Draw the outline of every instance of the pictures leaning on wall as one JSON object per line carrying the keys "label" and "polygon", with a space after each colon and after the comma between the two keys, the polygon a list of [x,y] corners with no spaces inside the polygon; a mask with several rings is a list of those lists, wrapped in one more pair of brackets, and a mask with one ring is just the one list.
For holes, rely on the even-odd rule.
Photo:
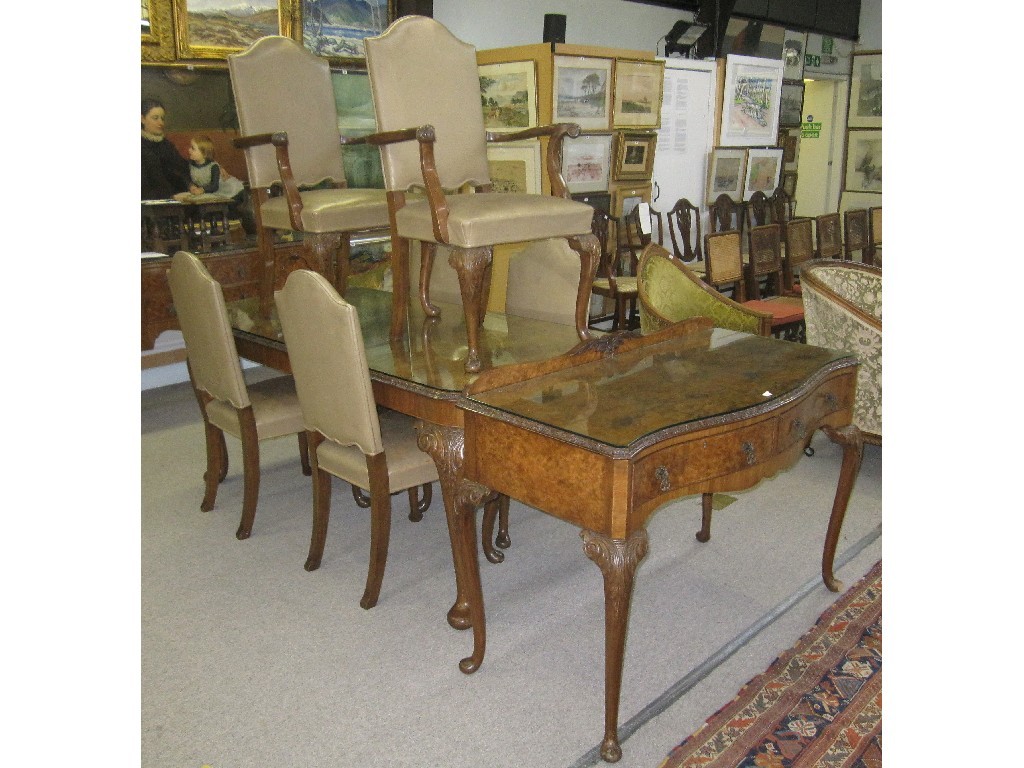
{"label": "pictures leaning on wall", "polygon": [[853,192],[882,192],[882,130],[849,130],[847,138],[847,159],[845,173],[845,190]]}
{"label": "pictures leaning on wall", "polygon": [[853,54],[852,61],[851,86],[848,117],[848,127],[852,129],[859,128],[882,128],[882,54],[878,52],[863,52]]}
{"label": "pictures leaning on wall", "polygon": [[536,67],[534,60],[521,61],[486,64],[478,66],[482,106],[485,128],[489,130],[519,130],[538,126]]}
{"label": "pictures leaning on wall", "polygon": [[584,130],[606,130],[610,128],[610,115],[612,72],[613,59],[593,57],[555,56],[553,79],[553,123],[574,122]]}
{"label": "pictures leaning on wall", "polygon": [[769,147],[765,148],[747,149],[747,158],[745,179],[742,200],[749,201],[755,192],[760,191],[769,197],[780,184],[783,161],[783,149],[778,147]]}
{"label": "pictures leaning on wall", "polygon": [[724,193],[735,201],[739,201],[742,197],[747,150],[741,148],[715,147],[712,152],[709,168],[709,177],[707,199],[712,202]]}
{"label": "pictures leaning on wall", "polygon": [[607,190],[610,177],[612,134],[583,134],[576,138],[566,137],[563,142],[562,174],[570,193],[594,192]]}

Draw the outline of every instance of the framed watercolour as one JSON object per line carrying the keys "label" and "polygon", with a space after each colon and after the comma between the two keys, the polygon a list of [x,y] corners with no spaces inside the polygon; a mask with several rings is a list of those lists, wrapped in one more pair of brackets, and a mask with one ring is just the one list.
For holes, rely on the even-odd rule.
{"label": "framed watercolour", "polygon": [[621,185],[612,188],[611,193],[612,217],[618,219],[630,213],[641,202],[651,203],[652,183],[635,185]]}
{"label": "framed watercolour", "polygon": [[719,144],[723,146],[759,146],[774,142],[777,134],[781,92],[783,63],[767,59],[729,54],[727,58],[720,138]]}
{"label": "framed watercolour", "polygon": [[607,130],[610,126],[610,91],[613,59],[592,57],[554,56],[553,111],[552,123],[566,122],[575,123],[585,130]]}
{"label": "framed watercolour", "polygon": [[802,120],[802,111],[804,95],[804,86],[803,82],[795,83],[784,82],[781,87],[779,122],[780,127],[800,127]]}
{"label": "framed watercolour", "polygon": [[712,150],[709,174],[709,178],[707,200],[711,202],[724,193],[734,200],[739,201],[742,196],[745,169],[746,165],[746,150],[741,148],[731,148],[717,147]]}
{"label": "framed watercolour", "polygon": [[363,0],[357,3],[329,3],[322,0],[290,0],[297,5],[300,19],[298,23],[303,45],[314,54],[327,58],[334,64],[362,64],[365,60],[364,38],[381,34],[396,17],[395,0]]}
{"label": "framed watercolour", "polygon": [[232,53],[244,50],[257,40],[267,35],[282,35],[291,37],[293,33],[293,0],[248,0],[244,13],[235,11],[240,7],[234,0],[173,0],[175,35],[178,53],[181,58],[202,58],[223,59]]}
{"label": "framed watercolour", "polygon": [[489,144],[487,150],[489,173],[494,192],[539,194],[541,190],[541,155],[539,142],[528,141],[496,144]]}
{"label": "framed watercolour", "polygon": [[653,169],[655,148],[657,137],[656,133],[628,132],[622,132],[617,135],[616,157],[613,176],[617,180],[646,180],[651,178]]}
{"label": "framed watercolour", "polygon": [[613,127],[647,128],[656,129],[660,126],[662,95],[664,79],[664,62],[638,61],[620,59],[616,61],[614,75],[614,94]]}
{"label": "framed watercolour", "polygon": [[510,131],[536,127],[538,123],[536,68],[534,60],[479,65],[478,69],[485,128],[489,130],[505,130]]}
{"label": "framed watercolour", "polygon": [[790,30],[785,30],[782,55],[783,65],[783,80],[802,80],[804,72],[804,58],[806,50],[807,33]]}
{"label": "framed watercolour", "polygon": [[848,128],[882,128],[882,53],[855,53],[853,57],[848,122]]}
{"label": "framed watercolour", "polygon": [[848,132],[845,183],[844,187],[847,191],[864,192],[882,192],[882,130],[853,130]]}
{"label": "framed watercolour", "polygon": [[170,61],[175,60],[175,49],[173,31],[172,10],[169,3],[150,0],[141,0],[141,58],[142,62]]}
{"label": "framed watercolour", "polygon": [[607,191],[610,174],[612,138],[613,134],[600,134],[582,135],[576,138],[566,137],[563,142],[562,174],[570,193]]}
{"label": "framed watercolour", "polygon": [[780,184],[783,159],[783,149],[778,147],[765,148],[748,149],[743,195],[743,200],[748,201],[756,191],[760,191],[769,197]]}
{"label": "framed watercolour", "polygon": [[781,186],[786,193],[791,199],[795,197],[797,180],[798,176],[796,171],[783,171]]}

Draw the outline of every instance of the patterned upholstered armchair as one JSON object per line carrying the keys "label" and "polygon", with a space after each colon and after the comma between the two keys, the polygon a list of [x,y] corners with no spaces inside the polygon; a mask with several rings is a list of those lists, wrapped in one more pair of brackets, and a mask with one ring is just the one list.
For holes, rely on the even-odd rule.
{"label": "patterned upholstered armchair", "polygon": [[881,445],[882,423],[882,279],[881,268],[855,262],[819,259],[806,262],[801,272],[802,291],[805,313],[807,343],[834,349],[847,350],[856,354],[860,360],[853,422],[863,431],[865,441]]}
{"label": "patterned upholstered armchair", "polygon": [[766,336],[770,335],[772,318],[770,314],[755,311],[731,300],[702,282],[681,260],[674,258],[658,244],[650,244],[641,252],[638,270],[638,295],[641,329],[643,333],[653,332],[690,317],[701,316],[711,317],[715,326]]}

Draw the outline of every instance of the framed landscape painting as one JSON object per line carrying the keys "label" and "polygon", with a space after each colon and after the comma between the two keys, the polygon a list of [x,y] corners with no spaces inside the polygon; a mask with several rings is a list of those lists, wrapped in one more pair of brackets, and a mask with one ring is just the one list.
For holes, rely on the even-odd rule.
{"label": "framed landscape painting", "polygon": [[783,160],[783,149],[776,147],[747,149],[747,161],[743,195],[743,200],[748,201],[756,191],[760,191],[769,197],[780,184]]}
{"label": "framed landscape painting", "polygon": [[539,194],[541,190],[541,155],[539,142],[529,141],[497,144],[489,144],[487,148],[488,166],[494,192]]}
{"label": "framed landscape painting", "polygon": [[853,130],[848,132],[846,173],[845,178],[845,187],[846,191],[867,192],[882,192],[882,130]]}
{"label": "framed landscape painting", "polygon": [[478,66],[481,97],[485,128],[489,130],[500,130],[513,131],[537,126],[537,99],[536,66],[533,60],[515,62],[486,64]]}
{"label": "framed landscape painting", "polygon": [[232,53],[244,50],[257,40],[268,35],[293,36],[292,16],[293,0],[251,0],[241,5],[235,0],[173,0],[175,34],[178,53],[181,58],[204,58],[223,59]]}
{"label": "framed landscape painting", "polygon": [[582,135],[576,138],[566,137],[563,142],[562,174],[570,193],[607,191],[610,175],[612,137],[611,133],[603,134]]}
{"label": "framed landscape painting", "polygon": [[783,62],[729,54],[727,58],[720,138],[721,146],[757,146],[773,143],[777,135],[782,81]]}
{"label": "framed landscape painting", "polygon": [[741,148],[735,148],[715,147],[712,152],[709,175],[708,193],[707,198],[709,202],[713,202],[719,195],[725,194],[735,201],[739,201],[742,195],[746,160],[746,150]]}
{"label": "framed landscape painting", "polygon": [[848,122],[849,128],[882,128],[882,53],[856,53],[853,57]]}
{"label": "framed landscape painting", "polygon": [[553,88],[554,98],[552,123],[566,122],[575,123],[585,130],[607,130],[610,126],[610,97],[613,60],[593,57],[554,56]]}
{"label": "framed landscape painting", "polygon": [[359,2],[330,2],[326,0],[292,0],[299,4],[301,37],[304,46],[314,54],[327,58],[333,63],[340,64],[353,63],[362,64],[365,60],[364,38],[381,34],[395,17],[394,0],[363,0]]}
{"label": "framed landscape painting", "polygon": [[655,129],[660,126],[662,95],[664,79],[664,62],[653,62],[635,61],[619,59],[615,64],[613,127],[649,128]]}

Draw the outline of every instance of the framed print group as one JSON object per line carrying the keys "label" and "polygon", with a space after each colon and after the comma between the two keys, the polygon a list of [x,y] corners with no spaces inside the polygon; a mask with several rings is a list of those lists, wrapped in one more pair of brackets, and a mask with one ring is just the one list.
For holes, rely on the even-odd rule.
{"label": "framed print group", "polygon": [[648,61],[638,61],[619,59],[615,63],[613,127],[645,128],[657,129],[660,125],[662,94],[664,79],[664,62]]}
{"label": "framed print group", "polygon": [[613,59],[556,55],[554,59],[553,90],[553,111],[552,122],[575,122],[584,130],[606,130],[610,128],[610,91]]}
{"label": "framed print group", "polygon": [[365,61],[364,38],[381,34],[396,17],[395,0],[364,0],[358,3],[347,3],[343,12],[320,0],[290,0],[298,5],[300,12],[301,39],[305,47],[314,54],[327,58],[334,64],[360,64]]}
{"label": "framed print group", "polygon": [[848,132],[847,147],[847,157],[845,173],[845,190],[855,192],[882,192],[882,130],[852,130]]}
{"label": "framed print group", "polygon": [[562,174],[570,193],[607,191],[610,176],[612,133],[583,135],[576,138],[566,137],[563,142]]}
{"label": "framed print group", "polygon": [[735,148],[715,147],[712,152],[710,167],[707,199],[711,203],[721,195],[725,194],[735,201],[740,201],[742,194],[747,150],[742,148]]}
{"label": "framed print group", "polygon": [[541,190],[541,154],[539,141],[525,141],[494,144],[487,145],[488,168],[494,192],[539,194]]}
{"label": "framed print group", "polygon": [[783,62],[753,57],[729,54],[727,58],[720,138],[719,144],[723,146],[761,146],[775,141],[778,128],[783,66]]}
{"label": "framed print group", "polygon": [[779,147],[747,149],[747,159],[743,195],[743,201],[749,201],[755,192],[760,191],[769,197],[780,184],[783,161],[783,149]]}
{"label": "framed print group", "polygon": [[882,128],[882,53],[854,53],[853,58],[848,119],[848,128]]}
{"label": "framed print group", "polygon": [[651,178],[654,160],[654,154],[657,137],[656,133],[644,133],[622,132],[618,134],[614,175],[615,180],[645,180]]}
{"label": "framed print group", "polygon": [[536,127],[538,123],[536,64],[531,60],[479,65],[478,69],[485,128],[489,130],[517,130]]}
{"label": "framed print group", "polygon": [[179,56],[183,58],[203,58],[224,59],[228,54],[244,50],[257,40],[268,35],[281,35],[291,37],[293,33],[293,0],[249,0],[244,14],[234,13],[239,4],[233,0],[173,0],[176,43]]}

